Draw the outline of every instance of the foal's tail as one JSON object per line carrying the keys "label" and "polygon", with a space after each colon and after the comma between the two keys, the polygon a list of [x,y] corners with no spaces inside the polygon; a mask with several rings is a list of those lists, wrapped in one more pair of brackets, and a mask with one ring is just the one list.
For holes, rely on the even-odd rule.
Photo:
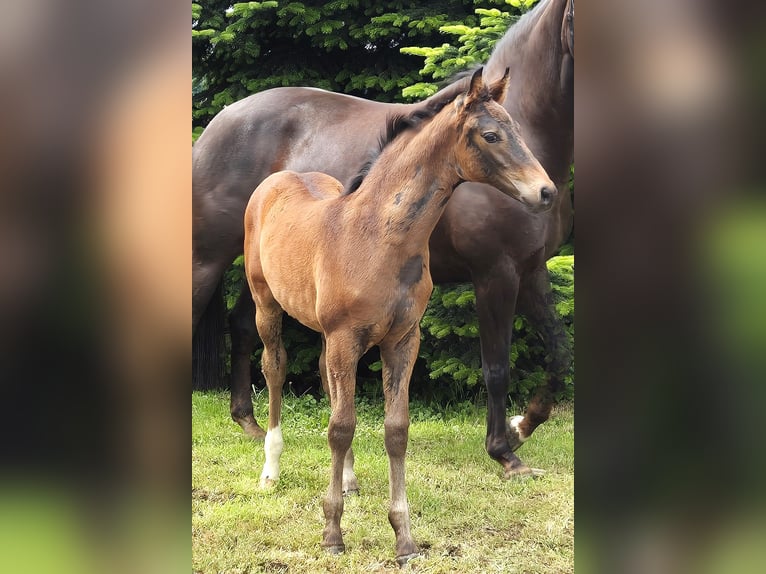
{"label": "foal's tail", "polygon": [[197,325],[193,335],[192,356],[192,389],[200,390],[224,388],[224,343],[225,309],[223,294],[223,279],[221,279]]}

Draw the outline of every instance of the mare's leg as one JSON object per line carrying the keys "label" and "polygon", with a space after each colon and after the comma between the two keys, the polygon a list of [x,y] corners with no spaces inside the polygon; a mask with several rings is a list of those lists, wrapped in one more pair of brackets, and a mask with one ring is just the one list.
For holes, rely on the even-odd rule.
{"label": "mare's leg", "polygon": [[223,355],[224,349],[224,336],[225,306],[220,286],[223,269],[219,262],[202,263],[193,255],[193,319],[192,352],[193,356],[192,389],[204,389],[215,388],[219,386],[224,373]]}
{"label": "mare's leg", "polygon": [[282,397],[282,389],[285,381],[287,359],[281,336],[283,310],[275,300],[265,283],[255,283],[253,292],[256,309],[256,326],[264,347],[262,355],[262,370],[266,380],[269,394],[269,412],[268,431],[265,438],[265,461],[260,481],[262,487],[273,486],[278,480],[280,471],[279,462],[283,447],[282,435],[280,426]]}
{"label": "mare's leg", "polygon": [[226,265],[218,261],[207,262],[199,261],[195,254],[193,256],[193,285],[192,308],[193,321],[192,325],[193,331],[196,330],[198,324],[220,280]]}
{"label": "mare's leg", "polygon": [[405,485],[405,457],[408,440],[409,418],[409,385],[420,342],[420,329],[417,322],[401,340],[393,342],[383,341],[380,346],[383,369],[383,382],[385,401],[385,445],[389,460],[389,476],[390,498],[389,521],[395,533],[396,541],[396,559],[401,567],[419,552],[411,533],[411,523]]}
{"label": "mare's leg", "polygon": [[[344,459],[344,463],[342,483],[343,496],[349,495],[358,494],[359,490],[357,479],[353,469],[354,463],[354,457],[353,450],[350,446]],[[327,396],[331,397],[327,380],[326,357],[326,341],[324,335],[322,335],[322,350],[319,359],[319,364],[320,376],[323,389]]]}
{"label": "mare's leg", "polygon": [[333,333],[327,337],[324,355],[324,367],[332,410],[328,427],[328,441],[331,452],[331,472],[327,494],[322,505],[326,522],[323,532],[322,546],[331,553],[339,553],[345,550],[340,527],[340,522],[344,509],[343,492],[343,476],[344,462],[347,452],[350,448],[356,425],[356,417],[354,401],[357,363],[361,355],[358,343],[352,334],[346,333]]}
{"label": "mare's leg", "polygon": [[546,365],[546,383],[537,389],[529,403],[523,416],[519,415],[510,418],[508,426],[508,439],[514,450],[527,440],[534,430],[549,418],[552,407],[555,403],[556,396],[564,387],[564,380],[572,360],[572,350],[563,322],[555,310],[547,267],[544,263],[522,279],[519,297],[519,309],[527,318],[532,326],[538,330],[544,342],[545,354],[549,358]]}
{"label": "mare's leg", "polygon": [[532,471],[513,452],[506,435],[506,404],[510,378],[509,356],[512,334],[512,329],[519,284],[519,277],[515,270],[508,265],[491,270],[482,276],[474,278],[480,337],[483,374],[488,393],[488,401],[486,449],[490,457],[503,466],[505,478],[520,476],[531,475]]}
{"label": "mare's leg", "polygon": [[249,286],[246,281],[237,302],[229,317],[231,340],[231,387],[230,410],[232,419],[239,424],[247,435],[255,439],[264,439],[265,433],[254,418],[251,396],[250,357],[255,343],[256,331],[255,324],[253,320],[255,311]]}

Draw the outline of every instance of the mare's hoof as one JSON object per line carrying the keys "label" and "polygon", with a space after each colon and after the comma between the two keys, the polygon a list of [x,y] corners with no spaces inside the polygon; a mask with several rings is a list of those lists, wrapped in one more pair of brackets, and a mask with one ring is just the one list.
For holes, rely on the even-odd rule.
{"label": "mare's hoof", "polygon": [[241,427],[246,435],[255,440],[264,440],[266,433],[258,424],[252,416],[247,416],[239,418],[233,418]]}
{"label": "mare's hoof", "polygon": [[421,556],[421,554],[416,552],[409,554],[405,555],[396,557],[396,561],[400,568],[404,568],[410,561]]}
{"label": "mare's hoof", "polygon": [[343,544],[338,544],[336,545],[332,545],[324,547],[324,548],[327,552],[331,554],[336,555],[343,553],[345,550],[345,545]]}
{"label": "mare's hoof", "polygon": [[504,477],[507,480],[525,480],[531,478],[535,479],[545,475],[546,471],[538,468],[531,468],[524,465],[523,466],[505,470]]}
{"label": "mare's hoof", "polygon": [[535,477],[534,470],[522,463],[522,464],[512,467],[504,469],[504,479],[509,480],[522,480]]}
{"label": "mare's hoof", "polygon": [[528,437],[522,437],[521,433],[518,427],[524,417],[521,415],[517,415],[506,420],[506,439],[512,451],[516,451],[526,441]]}
{"label": "mare's hoof", "polygon": [[344,497],[349,497],[358,496],[359,494],[359,488],[357,487],[355,488],[343,489],[342,493]]}

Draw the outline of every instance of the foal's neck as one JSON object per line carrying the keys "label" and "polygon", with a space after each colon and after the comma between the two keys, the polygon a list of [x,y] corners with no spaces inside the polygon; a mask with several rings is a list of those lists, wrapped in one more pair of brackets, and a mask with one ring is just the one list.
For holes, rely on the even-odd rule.
{"label": "foal's neck", "polygon": [[371,232],[382,245],[389,245],[410,252],[425,249],[431,234],[456,186],[462,182],[457,170],[454,147],[458,140],[457,127],[454,122],[452,105],[448,104],[449,109],[443,110],[425,126],[416,132],[403,134],[387,146],[356,193],[360,214],[375,213],[377,224]]}

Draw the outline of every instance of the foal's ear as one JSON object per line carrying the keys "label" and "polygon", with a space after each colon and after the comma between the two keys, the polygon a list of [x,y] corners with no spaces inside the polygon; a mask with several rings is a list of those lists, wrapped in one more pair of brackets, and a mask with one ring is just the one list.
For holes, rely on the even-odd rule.
{"label": "foal's ear", "polygon": [[470,86],[468,92],[468,97],[472,99],[477,98],[480,94],[482,90],[483,86],[483,81],[482,77],[483,73],[483,67],[479,67],[473,74],[470,82]]}
{"label": "foal's ear", "polygon": [[509,68],[506,68],[503,76],[498,80],[490,85],[489,89],[492,99],[498,103],[502,103],[505,98],[508,86],[509,76]]}
{"label": "foal's ear", "polygon": [[483,82],[482,78],[483,68],[479,68],[473,73],[470,83],[469,88],[467,92],[457,97],[454,102],[456,109],[466,108],[479,98],[480,95],[483,88]]}

